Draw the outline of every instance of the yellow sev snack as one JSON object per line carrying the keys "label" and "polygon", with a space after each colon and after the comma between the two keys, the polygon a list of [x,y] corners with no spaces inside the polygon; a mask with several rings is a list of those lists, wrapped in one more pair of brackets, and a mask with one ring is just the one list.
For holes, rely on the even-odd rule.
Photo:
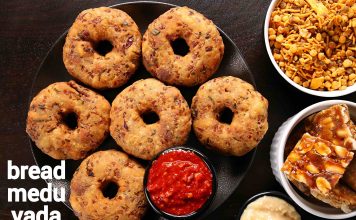
{"label": "yellow sev snack", "polygon": [[343,147],[335,145],[330,142],[317,137],[312,136],[308,133],[305,133],[287,158],[282,168],[282,170],[290,180],[305,184],[310,190],[318,190],[323,194],[328,194],[329,191],[334,188],[344,173],[346,168],[349,164],[353,157],[353,153]]}
{"label": "yellow sev snack", "polygon": [[325,0],[314,1],[306,0],[281,0],[277,5],[272,13],[269,28],[269,41],[274,58],[284,73],[296,83],[310,89],[331,91],[336,90],[342,90],[355,84],[356,78],[356,0],[337,0],[339,1]]}

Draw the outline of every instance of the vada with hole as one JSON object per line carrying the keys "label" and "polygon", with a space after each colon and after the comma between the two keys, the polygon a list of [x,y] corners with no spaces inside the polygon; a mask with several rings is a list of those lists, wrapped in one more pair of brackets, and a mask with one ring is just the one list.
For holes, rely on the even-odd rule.
{"label": "vada with hole", "polygon": [[173,146],[181,145],[185,143],[189,135],[191,128],[191,113],[188,104],[177,88],[171,86],[167,86],[155,79],[149,79],[139,80],[126,88],[116,97],[112,104],[112,108],[110,114],[111,121],[110,130],[111,135],[119,146],[127,153],[139,158],[147,160],[152,159],[155,155],[163,150]]}
{"label": "vada with hole", "polygon": [[141,35],[136,24],[129,15],[122,11],[117,9],[105,7],[83,10],[78,16],[69,30],[63,49],[63,61],[66,68],[71,75],[87,85],[96,89],[107,89],[116,88],[125,84],[134,73],[138,67],[140,59],[141,49]]}
{"label": "vada with hole", "polygon": [[268,114],[268,101],[248,83],[238,78],[231,76],[225,76],[213,79],[200,86],[192,101],[193,129],[199,141],[207,147],[228,155],[240,156],[244,155],[256,147],[264,136],[268,128],[268,124],[267,120]]}
{"label": "vada with hole", "polygon": [[76,160],[84,158],[88,152],[93,150],[99,146],[105,139],[109,133],[109,129],[110,119],[109,115],[110,111],[110,103],[102,96],[84,87],[79,85],[73,81],[67,82],[59,82],[51,84],[36,95],[31,102],[27,118],[26,131],[32,140],[41,151],[55,159],[71,159]]}

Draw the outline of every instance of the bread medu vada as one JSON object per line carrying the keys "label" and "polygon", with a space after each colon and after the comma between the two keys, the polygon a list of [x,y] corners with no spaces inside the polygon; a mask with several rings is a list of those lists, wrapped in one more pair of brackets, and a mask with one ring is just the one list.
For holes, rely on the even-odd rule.
{"label": "bread medu vada", "polygon": [[70,196],[69,201],[73,209],[76,216],[80,219],[85,220],[83,219],[99,220],[103,219],[108,220],[130,220],[141,219],[146,209],[146,200],[143,187],[144,169],[140,164],[130,158],[124,153],[112,150],[97,152],[84,159],[74,174],[70,186]]}
{"label": "bread medu vada", "polygon": [[136,24],[129,15],[122,11],[114,8],[101,7],[82,11],[78,16],[69,30],[63,50],[63,59],[65,66],[70,74],[77,79],[89,86],[98,89],[105,89],[116,88],[126,83],[136,70],[140,62],[141,46],[141,35]]}
{"label": "bread medu vada", "polygon": [[110,115],[110,104],[104,97],[84,87],[79,85],[73,81],[68,82],[58,82],[50,85],[38,93],[33,99],[30,105],[27,120],[26,131],[39,149],[48,155],[55,159],[72,159],[76,160],[84,158],[89,151],[93,150],[101,144],[109,133]]}
{"label": "bread medu vada", "polygon": [[226,76],[213,79],[200,86],[192,101],[193,129],[199,141],[209,148],[211,148],[228,155],[241,156],[247,153],[255,147],[256,147],[268,129],[267,117],[268,101],[248,83],[238,78],[230,76]]}
{"label": "bread medu vada", "polygon": [[[212,21],[208,19],[203,15],[187,7],[177,7],[171,9],[160,16],[150,24],[143,37],[142,49],[143,63],[147,70],[155,77],[166,84],[185,86],[192,86],[201,84],[210,78],[217,70],[223,57],[224,51],[224,46],[223,41],[217,28]],[[185,41],[190,51],[186,54],[180,54],[174,51],[175,48],[174,43]],[[182,49],[183,44],[176,49]]]}
{"label": "bread medu vada", "polygon": [[159,152],[170,147],[180,145],[185,143],[189,135],[191,128],[191,113],[188,104],[177,88],[165,85],[159,81],[151,78],[137,81],[123,90],[115,99],[112,104],[110,115],[111,120],[110,131],[111,135],[119,146],[128,153],[136,157],[147,160],[151,159]]}

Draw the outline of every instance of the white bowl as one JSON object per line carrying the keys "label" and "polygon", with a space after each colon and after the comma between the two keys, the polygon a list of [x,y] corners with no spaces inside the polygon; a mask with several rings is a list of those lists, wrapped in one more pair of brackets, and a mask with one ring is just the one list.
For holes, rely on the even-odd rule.
{"label": "white bowl", "polygon": [[284,162],[284,151],[287,140],[291,132],[297,124],[310,115],[314,113],[318,112],[331,106],[337,104],[346,104],[349,108],[351,117],[354,121],[356,118],[356,103],[348,101],[338,100],[329,100],[314,104],[304,109],[294,116],[290,118],[280,126],[273,139],[270,152],[270,160],[273,173],[276,179],[282,186],[287,193],[292,199],[293,201],[306,211],[316,216],[329,219],[342,219],[347,218],[356,217],[356,211],[348,213],[344,213],[340,210],[332,207],[315,204],[305,199],[294,189],[289,181],[285,175],[281,170]]}
{"label": "white bowl", "polygon": [[272,0],[266,15],[264,27],[264,33],[265,45],[270,59],[276,69],[281,76],[288,82],[293,86],[301,91],[302,91],[309,94],[322,97],[337,97],[345,95],[352,93],[356,91],[356,84],[353,85],[348,87],[344,90],[330,91],[321,91],[309,89],[302,86],[296,83],[285,74],[281,69],[275,60],[269,43],[269,36],[268,31],[269,27],[269,23],[272,12],[277,4],[280,0]]}

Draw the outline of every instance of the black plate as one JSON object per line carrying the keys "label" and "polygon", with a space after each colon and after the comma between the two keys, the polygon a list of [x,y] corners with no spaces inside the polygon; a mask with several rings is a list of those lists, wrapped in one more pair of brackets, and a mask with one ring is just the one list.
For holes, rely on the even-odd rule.
{"label": "black plate", "polygon": [[[206,216],[218,207],[235,191],[248,170],[253,160],[256,150],[254,150],[242,157],[230,157],[224,156],[206,149],[200,144],[192,132],[186,146],[195,148],[203,152],[212,162],[216,170],[218,186],[215,199],[206,213]],[[65,40],[66,33],[64,33],[56,42],[50,50],[41,65],[38,71],[31,90],[30,100],[41,90],[54,82],[67,81],[72,79],[66,70],[62,60],[62,50]],[[223,31],[219,29],[225,45],[225,54],[219,69],[213,77],[228,75],[232,75],[240,78],[254,85],[255,85],[253,77],[239,51],[233,42]],[[176,6],[174,5],[165,3],[144,1],[120,4],[111,6],[122,10],[129,14],[135,21],[143,34],[148,25],[156,18],[171,8]],[[63,181],[54,180],[50,181],[56,187],[65,187],[67,195],[65,204],[71,209],[68,201],[69,195],[69,187],[70,181],[75,170],[79,165],[81,161],[66,160],[66,179]],[[142,64],[141,66],[127,84],[120,88],[112,90],[98,92],[103,95],[111,102],[122,89],[139,79],[152,77],[144,68]],[[61,163],[42,153],[31,141],[32,150],[36,163],[40,166],[49,165],[53,167]],[[199,87],[187,88],[179,88],[189,105],[198,88]],[[121,150],[110,136],[97,150],[114,149]],[[149,215],[149,219],[153,219],[154,213],[150,210],[147,215]],[[145,165],[145,161],[141,162]]]}

